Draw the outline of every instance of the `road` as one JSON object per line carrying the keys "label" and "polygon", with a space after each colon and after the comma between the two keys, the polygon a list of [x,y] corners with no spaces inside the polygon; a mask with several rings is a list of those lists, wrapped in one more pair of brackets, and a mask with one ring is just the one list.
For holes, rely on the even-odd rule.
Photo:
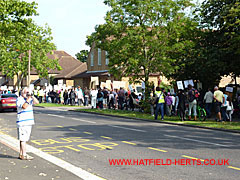
{"label": "road", "polygon": [[[172,125],[121,118],[116,118],[90,114],[68,111],[57,111],[45,108],[35,108],[35,116],[36,124],[33,129],[30,145],[44,152],[46,152],[73,165],[105,179],[114,180],[139,179],[137,180],[165,179],[173,180],[202,179],[229,179],[239,179],[240,173],[240,134],[236,134],[227,132]],[[6,112],[0,114],[0,131],[17,138],[15,123],[16,117],[16,112]],[[113,159],[128,159],[134,161],[135,165],[110,165],[109,161]],[[225,165],[210,165],[208,160],[211,160],[211,164],[220,162],[225,159]],[[196,165],[195,159],[202,159],[197,161],[203,165]],[[170,161],[176,164],[167,165]],[[204,165],[204,159],[206,164]]]}

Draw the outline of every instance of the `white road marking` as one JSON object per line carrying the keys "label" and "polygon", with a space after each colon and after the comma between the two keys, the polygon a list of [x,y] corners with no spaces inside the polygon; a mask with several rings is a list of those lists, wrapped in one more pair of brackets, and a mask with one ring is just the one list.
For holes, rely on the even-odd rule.
{"label": "white road marking", "polygon": [[[77,167],[63,160],[51,155],[41,151],[39,149],[32,147],[34,146],[27,145],[27,150],[32,153],[52,163],[68,171],[82,179],[87,180],[103,180],[103,178],[99,177],[84,170],[79,167]],[[5,144],[15,150],[19,149],[19,141],[16,139],[8,135],[0,133],[0,142]]]}
{"label": "white road marking", "polygon": [[73,120],[85,122],[95,124],[97,122],[85,120],[76,118],[70,118]]}
{"label": "white road marking", "polygon": [[55,117],[64,118],[66,117],[58,115],[52,114],[47,114],[47,115]]}
{"label": "white road marking", "polygon": [[122,129],[130,130],[140,132],[145,132],[147,131],[137,129],[129,128],[118,126],[112,125],[108,125],[108,126]]}
{"label": "white road marking", "polygon": [[168,135],[164,135],[164,136],[169,137],[181,139],[185,140],[198,142],[208,144],[219,146],[227,147],[231,147],[229,145],[225,145],[221,144],[208,142],[194,139],[187,138],[175,136]]}

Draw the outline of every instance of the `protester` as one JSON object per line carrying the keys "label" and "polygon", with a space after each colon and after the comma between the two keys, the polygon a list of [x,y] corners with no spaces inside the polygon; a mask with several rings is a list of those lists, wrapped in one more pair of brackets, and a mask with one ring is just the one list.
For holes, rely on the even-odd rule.
{"label": "protester", "polygon": [[185,107],[186,101],[186,97],[183,91],[184,90],[179,90],[177,97],[178,97],[178,104],[177,109],[178,107],[178,112],[182,121],[186,120],[185,117],[185,109],[186,105]]}
{"label": "protester", "polygon": [[93,108],[96,109],[97,97],[97,95],[98,91],[93,88],[90,93],[91,95],[91,102],[92,110]]}
{"label": "protester", "polygon": [[121,87],[119,92],[118,93],[118,99],[119,105],[119,109],[123,110],[124,106],[123,108],[123,104],[125,99],[125,93],[123,88]]}
{"label": "protester", "polygon": [[226,112],[227,114],[227,118],[231,123],[232,120],[233,108],[234,110],[233,105],[233,104],[230,97],[227,97],[227,102],[226,100],[227,104]]}
{"label": "protester", "polygon": [[158,114],[160,110],[161,113],[161,120],[164,120],[164,105],[165,101],[164,94],[164,89],[161,90],[160,87],[156,87],[156,91],[155,93],[157,98],[155,116],[155,120],[157,120]]}
{"label": "protester", "polygon": [[171,95],[170,97],[170,92],[168,92],[166,97],[165,98],[166,110],[166,114],[167,116],[171,116],[171,110],[173,101]]}
{"label": "protester", "polygon": [[85,87],[84,92],[84,106],[88,106],[90,94],[89,90]]}
{"label": "protester", "polygon": [[132,100],[137,98],[137,95],[135,94],[135,90],[134,88],[129,97],[129,105],[131,110],[134,111],[135,106],[133,102],[134,101]]}
{"label": "protester", "polygon": [[66,88],[63,94],[64,101],[64,105],[67,105],[68,103],[68,98],[69,98],[67,89]]}
{"label": "protester", "polygon": [[72,90],[71,88],[70,93],[70,103],[72,106],[75,105],[75,101],[76,95],[73,88]]}
{"label": "protester", "polygon": [[188,87],[188,91],[189,89],[188,93],[189,109],[189,115],[188,113],[189,117],[189,120],[191,120],[191,114],[193,108],[194,121],[195,120],[197,120],[197,109],[196,111],[197,105],[197,99],[196,94],[198,93],[197,90],[196,90],[192,87],[193,86],[189,84]]}
{"label": "protester", "polygon": [[223,121],[227,121],[227,100],[228,96],[225,92],[223,95],[224,96],[222,105],[221,106],[221,113]]}
{"label": "protester", "polygon": [[225,101],[224,96],[222,91],[218,90],[218,88],[219,87],[215,86],[214,90],[214,94],[215,110],[217,115],[216,118],[217,118],[216,121],[220,121],[220,122],[222,121],[221,110],[221,106],[224,101]]}
{"label": "protester", "polygon": [[103,106],[106,110],[108,103],[108,99],[109,93],[106,87],[105,86],[102,92],[103,94]]}
{"label": "protester", "polygon": [[114,99],[114,95],[112,91],[110,91],[109,98],[108,102],[109,100],[108,107],[110,109],[114,109],[115,111],[115,106],[114,101],[115,103]]}
{"label": "protester", "polygon": [[17,120],[18,134],[18,138],[20,142],[20,148],[19,159],[24,160],[32,160],[33,158],[34,157],[29,156],[26,151],[26,142],[29,141],[31,133],[32,127],[34,124],[33,108],[33,104],[37,104],[40,102],[31,94],[30,93],[28,88],[24,88],[21,95],[17,100],[16,105],[17,103]]}
{"label": "protester", "polygon": [[104,95],[102,91],[100,90],[102,89],[99,89],[97,95],[97,103],[99,108],[102,109],[103,109],[103,97]]}
{"label": "protester", "polygon": [[209,88],[204,97],[205,107],[207,115],[207,118],[210,118],[211,117],[211,113],[213,100],[213,93],[212,93],[210,88]]}
{"label": "protester", "polygon": [[84,103],[84,99],[83,92],[80,86],[77,88],[77,89],[76,93],[78,105],[79,106]]}

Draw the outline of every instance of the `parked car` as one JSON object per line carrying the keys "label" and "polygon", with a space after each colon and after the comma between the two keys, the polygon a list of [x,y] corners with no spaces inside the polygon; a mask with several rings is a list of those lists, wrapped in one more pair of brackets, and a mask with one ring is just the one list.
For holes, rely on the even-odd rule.
{"label": "parked car", "polygon": [[0,111],[7,110],[5,109],[10,109],[17,110],[16,103],[16,101],[18,97],[16,94],[1,94],[0,97]]}

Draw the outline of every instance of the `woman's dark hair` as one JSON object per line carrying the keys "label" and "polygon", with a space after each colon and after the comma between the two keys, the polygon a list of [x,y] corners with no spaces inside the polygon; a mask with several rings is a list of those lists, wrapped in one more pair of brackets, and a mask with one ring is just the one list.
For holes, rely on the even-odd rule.
{"label": "woman's dark hair", "polygon": [[160,91],[161,90],[160,87],[156,87],[156,91]]}

